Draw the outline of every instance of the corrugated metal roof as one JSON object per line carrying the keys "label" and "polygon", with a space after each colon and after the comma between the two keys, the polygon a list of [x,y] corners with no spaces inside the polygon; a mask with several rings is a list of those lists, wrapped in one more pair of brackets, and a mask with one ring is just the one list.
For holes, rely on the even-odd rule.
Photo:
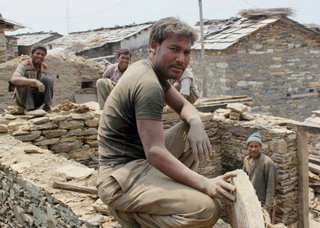
{"label": "corrugated metal roof", "polygon": [[74,51],[80,51],[97,47],[101,46],[108,43],[112,43],[121,41],[138,33],[152,26],[154,24],[152,23],[139,24],[141,25],[123,27],[115,28],[105,28],[97,30],[73,33],[50,42],[54,47],[58,47],[67,49],[71,49]]}
{"label": "corrugated metal roof", "polygon": [[[243,18],[231,21],[228,21],[224,24],[218,26],[204,25],[205,49],[218,50],[223,50],[238,42],[242,38],[249,35],[255,31],[270,24],[275,22],[280,19],[267,19],[255,20]],[[193,46],[193,49],[201,49],[200,40]],[[195,27],[199,32],[200,30],[199,26]]]}
{"label": "corrugated metal roof", "polygon": [[52,36],[56,34],[48,33],[31,33],[29,34],[25,34],[17,35],[14,37],[18,38],[17,45],[20,46],[31,46],[44,40],[51,37]]}

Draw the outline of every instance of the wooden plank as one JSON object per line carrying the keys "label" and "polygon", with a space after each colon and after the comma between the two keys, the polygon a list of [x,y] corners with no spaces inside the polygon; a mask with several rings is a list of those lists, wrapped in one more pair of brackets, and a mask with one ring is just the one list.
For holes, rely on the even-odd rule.
{"label": "wooden plank", "polygon": [[312,163],[318,165],[320,165],[320,159],[312,156],[309,156],[309,164]]}
{"label": "wooden plank", "polygon": [[201,106],[211,105],[215,104],[228,103],[236,103],[249,102],[253,102],[253,100],[249,98],[242,98],[244,99],[230,100],[224,100],[218,101],[202,102],[197,103]]}
{"label": "wooden plank", "polygon": [[297,141],[298,163],[298,173],[299,177],[298,186],[298,212],[299,228],[309,228],[309,177],[308,172],[309,174],[308,165],[308,134],[304,129],[299,126],[298,128],[297,135]]}
{"label": "wooden plank", "polygon": [[216,105],[201,106],[200,106],[196,108],[201,112],[213,112],[218,109],[221,108],[226,108],[227,104],[214,104]]}
{"label": "wooden plank", "polygon": [[320,166],[315,164],[309,163],[309,170],[314,173],[319,174],[320,174]]}
{"label": "wooden plank", "polygon": [[218,101],[226,100],[239,99],[245,98],[249,98],[245,95],[241,95],[239,96],[225,96],[221,97],[205,98],[201,98],[197,101],[202,102]]}
{"label": "wooden plank", "polygon": [[53,184],[53,188],[65,190],[77,192],[81,193],[92,194],[97,194],[97,190],[96,188],[81,186],[68,183],[62,182],[56,182],[56,180]]}

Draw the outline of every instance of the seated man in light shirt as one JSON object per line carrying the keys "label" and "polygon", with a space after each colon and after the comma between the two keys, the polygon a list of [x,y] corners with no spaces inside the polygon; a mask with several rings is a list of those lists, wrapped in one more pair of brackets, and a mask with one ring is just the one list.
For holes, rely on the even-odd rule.
{"label": "seated man in light shirt", "polygon": [[[192,104],[194,104],[197,100],[199,97],[199,93],[194,81],[194,77],[192,72],[190,68],[187,68],[179,80],[171,81],[172,85],[176,88],[175,89],[179,91],[181,95],[185,98]],[[173,112],[173,110],[167,106],[166,105],[163,111],[165,113],[169,113]]]}
{"label": "seated man in light shirt", "polygon": [[195,84],[193,74],[191,70],[192,69],[187,68],[180,79],[172,83],[173,85],[180,93],[182,95],[192,104],[194,104],[199,97],[199,93]]}
{"label": "seated man in light shirt", "polygon": [[106,100],[109,95],[116,84],[128,67],[131,59],[131,53],[129,49],[127,49],[123,48],[118,51],[117,56],[117,63],[109,65],[106,70],[102,76],[102,78],[98,79],[96,83],[97,92],[97,96],[100,109],[102,110],[104,106]]}

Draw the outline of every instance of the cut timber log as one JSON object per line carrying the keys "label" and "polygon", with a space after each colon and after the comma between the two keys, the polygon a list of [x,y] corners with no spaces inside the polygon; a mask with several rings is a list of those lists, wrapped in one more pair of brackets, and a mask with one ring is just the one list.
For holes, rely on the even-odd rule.
{"label": "cut timber log", "polygon": [[81,186],[76,185],[63,182],[54,182],[53,184],[53,188],[65,190],[77,192],[81,193],[92,194],[97,194],[97,190],[96,188]]}
{"label": "cut timber log", "polygon": [[320,174],[320,166],[315,164],[309,163],[309,170],[314,173],[319,174]]}
{"label": "cut timber log", "polygon": [[312,163],[320,166],[320,158],[312,156],[309,156],[309,163]]}
{"label": "cut timber log", "polygon": [[236,170],[237,176],[232,178],[231,182],[236,188],[236,199],[232,206],[231,213],[231,224],[233,228],[261,228],[265,227],[264,223],[264,219],[261,206],[252,184],[249,179],[248,175],[242,170]]}
{"label": "cut timber log", "polygon": [[201,112],[213,112],[218,109],[222,108],[226,108],[227,104],[213,104],[215,105],[212,105],[200,106],[196,108]]}
{"label": "cut timber log", "polygon": [[320,176],[313,173],[309,171],[309,177],[312,181],[316,181],[320,183]]}
{"label": "cut timber log", "polygon": [[253,106],[254,103],[252,98],[250,98],[246,96],[222,96],[224,97],[206,98],[200,98],[195,104],[195,105],[199,111],[204,112],[213,112],[217,109],[222,108],[226,108],[227,104],[232,103],[241,103],[248,106]]}
{"label": "cut timber log", "polygon": [[200,103],[201,103],[204,102],[202,103],[217,101],[233,100],[239,99],[248,98],[248,97],[244,95],[242,96],[224,96],[220,97],[208,98],[201,98],[197,101]]}

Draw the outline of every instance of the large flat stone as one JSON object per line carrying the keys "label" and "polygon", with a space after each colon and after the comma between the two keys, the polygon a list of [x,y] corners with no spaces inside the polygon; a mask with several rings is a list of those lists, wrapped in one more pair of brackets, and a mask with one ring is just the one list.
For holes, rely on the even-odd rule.
{"label": "large flat stone", "polygon": [[251,183],[247,174],[242,170],[236,170],[237,176],[232,179],[232,183],[236,188],[236,200],[233,205],[231,211],[231,224],[233,228],[263,228],[265,227],[264,223],[264,219],[261,206],[252,184]]}
{"label": "large flat stone", "polygon": [[77,166],[72,164],[71,164],[64,166],[56,170],[57,174],[58,173],[64,174],[68,179],[83,179],[91,175],[94,171],[94,169],[90,168]]}

